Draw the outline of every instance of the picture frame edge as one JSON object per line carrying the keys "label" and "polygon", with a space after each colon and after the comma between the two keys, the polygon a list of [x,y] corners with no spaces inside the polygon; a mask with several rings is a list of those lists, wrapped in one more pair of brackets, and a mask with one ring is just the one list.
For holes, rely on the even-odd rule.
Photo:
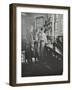
{"label": "picture frame edge", "polygon": [[10,28],[9,33],[9,38],[10,36],[9,43],[9,53],[10,51],[9,58],[10,58],[9,63],[9,68],[10,66],[9,71],[9,84],[13,86],[16,84],[16,10],[14,6],[13,5],[9,5],[9,17],[10,15],[9,23],[10,21],[9,30]]}

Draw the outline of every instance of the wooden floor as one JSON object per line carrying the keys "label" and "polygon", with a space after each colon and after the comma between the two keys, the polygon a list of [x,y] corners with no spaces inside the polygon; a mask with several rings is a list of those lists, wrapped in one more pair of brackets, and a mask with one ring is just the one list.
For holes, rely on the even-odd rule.
{"label": "wooden floor", "polygon": [[23,63],[22,64],[22,77],[26,77],[35,76],[42,76],[55,75],[61,75],[62,73],[62,71],[58,71],[57,65],[56,67],[48,65],[47,63],[36,62],[36,63],[27,64]]}
{"label": "wooden floor", "polygon": [[35,62],[27,63],[22,63],[22,64],[21,67],[22,65],[21,70],[21,76],[24,77],[38,76],[42,76],[55,75],[62,75],[63,71],[63,59],[61,55],[52,50],[53,49],[48,48],[47,51],[47,56],[45,56],[43,61],[40,60],[39,62],[39,60]]}

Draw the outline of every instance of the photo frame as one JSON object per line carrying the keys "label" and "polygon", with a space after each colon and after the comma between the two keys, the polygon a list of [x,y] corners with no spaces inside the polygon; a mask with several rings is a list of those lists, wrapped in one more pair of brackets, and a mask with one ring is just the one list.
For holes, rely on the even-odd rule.
{"label": "photo frame", "polygon": [[70,81],[70,7],[64,6],[60,6],[42,5],[26,4],[22,4],[12,3],[14,4],[10,4],[9,9],[10,7],[10,64],[9,62],[10,67],[9,80],[9,84],[12,86],[22,86],[41,85],[52,84],[69,83]]}

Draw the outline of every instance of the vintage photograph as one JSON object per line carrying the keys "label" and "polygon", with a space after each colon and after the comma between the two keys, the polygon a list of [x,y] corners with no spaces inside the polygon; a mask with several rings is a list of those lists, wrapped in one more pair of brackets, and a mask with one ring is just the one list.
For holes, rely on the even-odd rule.
{"label": "vintage photograph", "polygon": [[10,81],[10,85],[13,86],[22,86],[35,85],[52,84],[69,83],[70,81],[70,7],[62,6],[54,6],[44,5],[26,4],[10,4]]}
{"label": "vintage photograph", "polygon": [[63,73],[63,14],[44,13],[29,13],[21,12],[21,77],[41,76],[62,75]]}

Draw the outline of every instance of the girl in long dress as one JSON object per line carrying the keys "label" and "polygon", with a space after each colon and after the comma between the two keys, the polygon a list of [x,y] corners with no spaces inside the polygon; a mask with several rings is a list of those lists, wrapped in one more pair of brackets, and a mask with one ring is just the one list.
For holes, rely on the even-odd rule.
{"label": "girl in long dress", "polygon": [[42,62],[44,59],[44,51],[45,45],[47,42],[47,38],[45,33],[43,32],[45,31],[44,28],[41,28],[41,32],[40,45],[40,55]]}

